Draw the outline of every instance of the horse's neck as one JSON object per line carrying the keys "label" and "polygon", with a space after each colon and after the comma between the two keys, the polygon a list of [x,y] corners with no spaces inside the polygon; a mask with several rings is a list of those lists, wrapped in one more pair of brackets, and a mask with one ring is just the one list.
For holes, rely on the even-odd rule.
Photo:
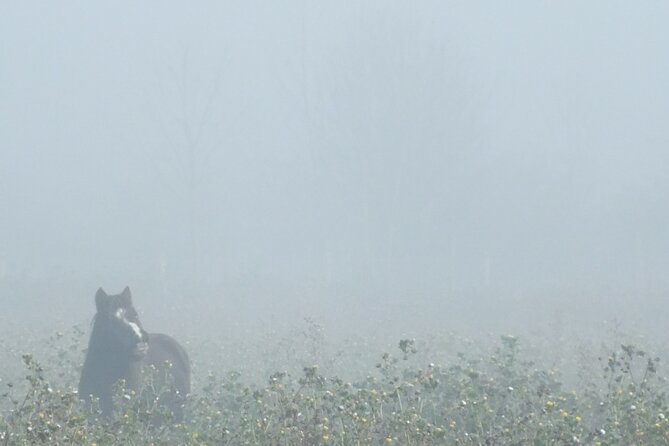
{"label": "horse's neck", "polygon": [[118,343],[114,342],[107,337],[94,331],[91,336],[89,341],[88,350],[89,353],[98,354],[102,356],[108,356],[119,357],[123,355],[123,352],[121,348]]}
{"label": "horse's neck", "polygon": [[97,335],[94,332],[90,339],[84,367],[88,373],[101,379],[113,382],[125,376],[132,365],[132,358],[128,356],[128,352],[122,349],[118,344],[111,342],[103,336]]}

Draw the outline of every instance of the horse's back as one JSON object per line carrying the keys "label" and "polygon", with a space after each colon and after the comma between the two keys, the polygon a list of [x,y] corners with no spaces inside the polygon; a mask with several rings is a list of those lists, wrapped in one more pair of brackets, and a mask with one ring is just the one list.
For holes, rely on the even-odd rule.
{"label": "horse's back", "polygon": [[159,333],[149,333],[149,346],[147,354],[144,360],[145,365],[153,365],[157,368],[164,366],[166,362],[170,362],[171,372],[174,377],[174,382],[177,389],[184,397],[189,394],[191,390],[190,375],[190,361],[186,350],[174,339],[167,335]]}

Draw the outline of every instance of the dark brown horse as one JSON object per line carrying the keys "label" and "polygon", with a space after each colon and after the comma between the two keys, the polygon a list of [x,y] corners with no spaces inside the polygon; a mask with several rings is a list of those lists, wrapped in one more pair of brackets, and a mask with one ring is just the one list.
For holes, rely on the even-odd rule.
{"label": "dark brown horse", "polygon": [[113,413],[113,388],[121,380],[125,380],[125,387],[137,391],[141,390],[144,374],[154,367],[162,371],[166,366],[171,376],[168,394],[159,397],[172,413],[175,420],[180,421],[183,417],[183,407],[187,396],[190,392],[190,363],[187,353],[179,343],[169,336],[163,334],[147,333],[142,326],[132,302],[130,290],[127,286],[122,293],[117,295],[108,295],[100,287],[95,296],[97,312],[94,319],[93,326],[79,385],[79,395],[88,400],[91,396],[99,398],[100,408],[106,417]]}

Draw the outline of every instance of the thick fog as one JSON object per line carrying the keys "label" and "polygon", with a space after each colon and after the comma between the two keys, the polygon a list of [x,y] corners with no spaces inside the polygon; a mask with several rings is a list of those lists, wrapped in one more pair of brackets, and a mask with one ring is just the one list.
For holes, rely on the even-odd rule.
{"label": "thick fog", "polygon": [[661,328],[669,289],[669,57],[668,4],[663,2],[444,2],[351,1],[217,2],[193,2],[68,2],[3,4],[0,12],[0,290],[5,313],[49,326],[91,320],[98,286],[114,294],[129,284],[146,326],[174,325],[173,331],[240,330],[294,325],[307,316],[340,334],[386,330],[397,335],[425,330],[532,331],[547,325],[597,326],[617,320],[629,329]]}

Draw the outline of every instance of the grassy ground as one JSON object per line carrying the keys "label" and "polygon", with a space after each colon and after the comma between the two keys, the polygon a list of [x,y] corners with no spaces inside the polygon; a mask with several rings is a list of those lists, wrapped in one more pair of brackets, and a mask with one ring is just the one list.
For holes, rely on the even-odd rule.
{"label": "grassy ground", "polygon": [[446,333],[421,340],[404,339],[391,343],[392,349],[364,337],[330,342],[319,325],[310,320],[291,333],[271,333],[253,340],[221,341],[212,338],[187,340],[193,363],[194,392],[188,404],[188,421],[166,427],[146,422],[162,409],[157,401],[146,401],[146,393],[135,394],[118,388],[118,413],[112,422],[99,422],[95,410],[82,405],[75,391],[87,338],[87,328],[76,327],[45,338],[25,336],[0,341],[0,349],[5,358],[0,374],[1,397],[0,444],[75,444],[304,445],[365,445],[388,444],[411,445],[455,444],[468,445],[656,445],[669,444],[669,418],[666,376],[661,359],[641,348],[622,342],[583,342],[570,344],[560,339],[547,340],[498,336],[475,341]]}

